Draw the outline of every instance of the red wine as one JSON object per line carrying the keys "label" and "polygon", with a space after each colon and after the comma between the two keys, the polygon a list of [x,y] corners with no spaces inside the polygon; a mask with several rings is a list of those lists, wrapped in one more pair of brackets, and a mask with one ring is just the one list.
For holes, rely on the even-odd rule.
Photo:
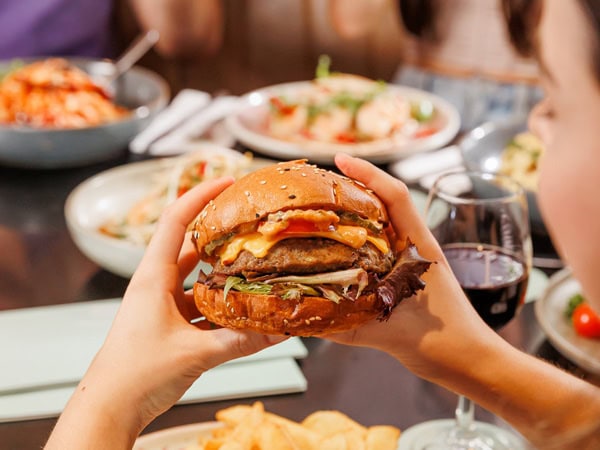
{"label": "red wine", "polygon": [[525,297],[528,278],[527,267],[524,262],[513,255],[505,252],[496,247],[474,244],[454,244],[443,247],[444,253],[454,273],[471,303],[486,323],[495,330],[500,329],[513,318],[524,301]]}

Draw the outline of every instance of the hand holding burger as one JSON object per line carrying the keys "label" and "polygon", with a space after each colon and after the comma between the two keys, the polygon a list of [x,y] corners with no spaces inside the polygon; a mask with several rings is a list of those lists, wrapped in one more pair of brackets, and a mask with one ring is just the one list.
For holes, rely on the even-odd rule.
{"label": "hand holding burger", "polygon": [[201,258],[214,266],[210,274],[201,273],[194,289],[196,306],[209,321],[228,328],[249,329],[264,333],[309,336],[346,331],[374,318],[387,319],[398,302],[425,287],[419,276],[428,269],[430,262],[421,258],[410,241],[402,242],[403,249],[396,249],[396,238],[389,224],[386,208],[378,197],[361,183],[301,161],[291,161],[266,167],[243,177],[207,204],[198,217],[193,237]]}

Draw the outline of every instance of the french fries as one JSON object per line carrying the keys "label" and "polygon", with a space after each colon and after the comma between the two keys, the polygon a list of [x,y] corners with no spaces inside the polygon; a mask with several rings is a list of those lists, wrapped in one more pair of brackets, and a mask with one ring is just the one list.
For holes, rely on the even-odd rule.
{"label": "french fries", "polygon": [[331,410],[312,413],[299,423],[266,411],[262,402],[256,402],[252,405],[239,405],[223,409],[216,413],[216,418],[223,426],[213,430],[211,436],[199,438],[198,450],[396,450],[400,432],[396,427],[384,425],[365,427],[339,411]]}

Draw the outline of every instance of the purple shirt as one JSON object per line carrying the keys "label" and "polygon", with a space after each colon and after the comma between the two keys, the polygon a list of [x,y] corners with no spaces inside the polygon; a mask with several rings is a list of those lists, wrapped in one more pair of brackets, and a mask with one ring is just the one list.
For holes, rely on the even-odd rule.
{"label": "purple shirt", "polygon": [[111,0],[0,0],[0,59],[8,59],[18,57],[45,56],[74,56],[107,57],[113,56],[110,51],[111,38],[110,33],[111,16],[113,4]]}

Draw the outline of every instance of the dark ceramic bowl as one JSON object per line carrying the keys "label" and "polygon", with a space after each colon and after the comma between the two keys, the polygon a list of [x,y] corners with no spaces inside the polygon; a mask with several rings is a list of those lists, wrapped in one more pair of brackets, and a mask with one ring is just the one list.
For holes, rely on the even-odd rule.
{"label": "dark ceramic bowl", "polygon": [[[134,66],[114,83],[113,88],[115,102],[131,110],[133,114],[123,119],[98,126],[75,129],[43,129],[20,126],[0,126],[0,165],[32,169],[50,169],[82,166],[112,159],[126,150],[130,140],[148,124],[156,113],[166,106],[170,97],[169,87],[165,80],[157,74],[144,68]],[[70,62],[88,73],[93,77],[100,77],[105,74],[110,74],[114,66],[111,61],[103,60],[65,58]],[[6,73],[15,60],[0,62],[0,73]],[[23,63],[33,62],[35,59],[24,59]]]}

